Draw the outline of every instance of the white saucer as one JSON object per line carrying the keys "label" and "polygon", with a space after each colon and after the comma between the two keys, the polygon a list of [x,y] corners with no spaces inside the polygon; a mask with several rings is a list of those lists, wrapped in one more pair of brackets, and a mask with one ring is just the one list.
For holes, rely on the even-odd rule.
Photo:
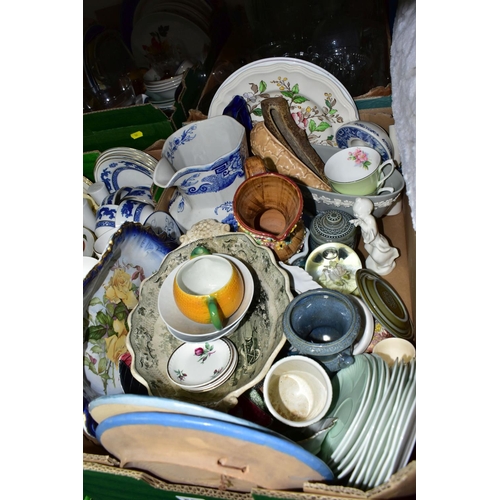
{"label": "white saucer", "polygon": [[231,375],[236,367],[238,356],[237,350],[232,342],[226,339],[220,339],[212,342],[184,343],[174,351],[168,361],[167,372],[172,382],[185,390],[199,392],[210,390],[224,383]]}

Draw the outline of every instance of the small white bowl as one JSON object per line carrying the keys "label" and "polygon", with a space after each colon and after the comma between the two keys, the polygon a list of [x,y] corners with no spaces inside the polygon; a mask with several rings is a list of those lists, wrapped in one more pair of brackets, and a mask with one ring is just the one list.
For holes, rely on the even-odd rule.
{"label": "small white bowl", "polygon": [[316,361],[308,357],[300,355],[292,355],[282,359],[273,365],[265,376],[263,389],[264,399],[267,407],[271,414],[279,421],[292,427],[305,427],[315,423],[322,419],[328,411],[332,401],[333,394],[332,383],[325,369]]}
{"label": "small white bowl", "polygon": [[97,238],[94,244],[94,250],[96,254],[100,258],[106,249],[110,240],[111,240],[112,236],[117,232],[118,228],[111,228],[106,231]]}
{"label": "small white bowl", "polygon": [[83,279],[87,275],[94,266],[98,263],[98,259],[97,259],[93,257],[83,255]]}
{"label": "small white bowl", "polygon": [[391,366],[395,363],[396,359],[407,363],[416,357],[416,350],[413,344],[407,340],[395,337],[393,338],[387,338],[382,340],[375,345],[373,349],[373,353],[378,355]]}

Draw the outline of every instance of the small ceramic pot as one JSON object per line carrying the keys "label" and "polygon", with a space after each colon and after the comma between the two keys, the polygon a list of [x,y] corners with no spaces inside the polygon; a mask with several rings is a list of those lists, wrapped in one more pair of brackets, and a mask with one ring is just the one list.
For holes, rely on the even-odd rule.
{"label": "small ceramic pot", "polygon": [[310,228],[310,235],[309,244],[312,251],[322,244],[335,242],[344,244],[354,249],[356,248],[359,240],[359,228],[351,223],[352,216],[344,211],[334,209],[319,214],[313,218]]}
{"label": "small ceramic pot", "polygon": [[323,289],[315,289],[303,293],[294,298],[286,308],[283,317],[283,326],[285,335],[294,350],[299,354],[310,357],[321,363],[329,373],[333,373],[352,364],[354,360],[352,353],[353,345],[363,328],[361,314],[349,297],[335,290]]}

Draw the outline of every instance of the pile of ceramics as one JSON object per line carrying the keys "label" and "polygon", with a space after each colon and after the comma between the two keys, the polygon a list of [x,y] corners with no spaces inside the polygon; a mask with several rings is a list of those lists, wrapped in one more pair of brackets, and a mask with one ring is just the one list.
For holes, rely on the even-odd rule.
{"label": "pile of ceramics", "polygon": [[[416,440],[416,362],[414,326],[403,301],[382,275],[392,272],[399,256],[376,227],[376,218],[397,213],[404,182],[395,160],[396,150],[387,132],[376,125],[360,120],[340,82],[330,88],[338,99],[338,111],[349,119],[337,122],[327,136],[312,134],[306,147],[298,134],[284,134],[295,142],[291,152],[280,143],[279,132],[293,120],[309,120],[290,106],[285,114],[282,101],[259,95],[248,109],[253,121],[249,135],[242,121],[221,112],[239,88],[248,88],[248,80],[265,81],[278,68],[291,82],[316,71],[318,88],[305,93],[311,101],[331,80],[302,60],[297,67],[276,58],[239,70],[214,97],[211,117],[187,124],[166,139],[159,161],[133,148],[116,148],[103,152],[96,161],[93,182],[84,178],[84,255],[89,252],[89,234],[97,236],[91,247],[94,264],[84,272],[84,372],[85,434],[119,459],[131,453],[122,437],[139,421],[144,425],[144,446],[150,446],[150,460],[145,449],[140,467],[167,481],[180,481],[177,472],[182,456],[155,456],[158,427],[177,428],[176,445],[189,447],[190,436],[210,427],[218,435],[219,424],[239,426],[233,437],[243,440],[249,453],[261,441],[298,461],[286,471],[276,469],[275,480],[249,476],[247,483],[228,467],[232,491],[247,492],[256,487],[279,489],[302,488],[295,478],[369,490],[382,484],[411,460]],[[196,281],[178,279],[185,268],[210,256],[221,258],[232,266],[241,286],[241,300],[227,313],[224,301],[233,278],[220,283],[218,271],[198,273]],[[216,488],[216,473],[210,469],[210,455],[224,445],[226,434],[200,454],[201,465],[189,473],[189,484]],[[119,331],[120,349],[111,341],[98,317],[112,301],[130,328]],[[236,421],[228,413],[243,401],[248,404],[249,394],[262,405],[253,409],[271,420],[266,429],[249,420]],[[310,368],[275,371],[279,362],[295,356],[308,358],[323,382],[318,386],[312,382]],[[332,180],[329,166],[342,157],[341,174],[355,157],[359,175]],[[179,430],[175,418],[164,414],[181,404],[188,432]],[[100,415],[98,407],[111,405],[110,397],[124,402],[119,414]],[[151,190],[163,187],[162,206],[169,206],[165,213],[157,209]],[[202,309],[208,320],[192,316],[183,301]],[[128,288],[112,294],[117,273]],[[275,391],[270,399],[267,393],[272,372]],[[95,359],[97,341],[104,352],[99,360]],[[310,419],[314,407],[322,407],[318,417]],[[360,243],[365,243],[366,258],[357,250]],[[277,171],[264,168],[270,157]],[[283,120],[270,121],[274,109]],[[220,410],[219,423],[209,408]],[[124,401],[131,395],[136,397],[132,406]],[[154,247],[156,261],[147,254]],[[289,403],[302,401],[302,409]]]}
{"label": "pile of ceramics", "polygon": [[[169,240],[178,241],[181,232],[171,217],[166,213],[158,213],[155,209],[155,204],[151,191],[153,175],[157,160],[148,154],[133,148],[120,147],[108,149],[98,156],[93,173],[95,182],[90,181],[84,177],[83,184],[83,218],[84,240],[84,255],[91,258],[100,257],[106,249],[111,238],[125,221],[137,222],[146,226],[151,226],[157,231],[164,232]],[[93,262],[87,259],[89,265]]]}

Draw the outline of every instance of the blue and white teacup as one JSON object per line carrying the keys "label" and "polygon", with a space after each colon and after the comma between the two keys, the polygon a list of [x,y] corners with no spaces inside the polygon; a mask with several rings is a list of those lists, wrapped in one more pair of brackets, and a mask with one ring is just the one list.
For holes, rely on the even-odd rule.
{"label": "blue and white teacup", "polygon": [[129,221],[144,224],[145,220],[154,212],[154,207],[147,203],[131,199],[124,199],[117,208],[116,223],[116,227],[120,227],[124,222]]}
{"label": "blue and white teacup", "polygon": [[96,218],[95,233],[98,238],[106,232],[116,227],[116,222],[117,212],[118,206],[113,204],[106,204],[100,206],[96,214]]}
{"label": "blue and white teacup", "polygon": [[121,201],[126,200],[134,200],[154,206],[155,204],[151,192],[151,188],[148,186],[140,186],[131,188],[129,192],[124,195],[121,199]]}

